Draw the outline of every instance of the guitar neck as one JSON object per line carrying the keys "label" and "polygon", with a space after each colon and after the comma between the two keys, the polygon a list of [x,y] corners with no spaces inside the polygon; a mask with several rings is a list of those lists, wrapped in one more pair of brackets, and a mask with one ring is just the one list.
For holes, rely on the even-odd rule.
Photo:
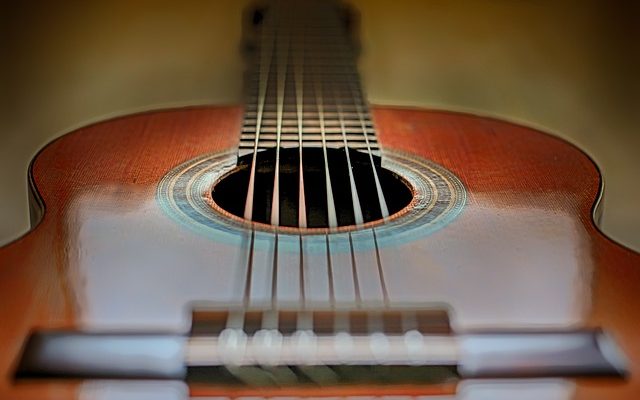
{"label": "guitar neck", "polygon": [[253,151],[277,147],[347,147],[379,154],[374,129],[360,81],[356,63],[356,47],[349,29],[353,20],[345,9],[332,2],[312,2],[301,5],[296,2],[273,3],[270,7],[255,11],[251,19],[252,32],[255,36],[250,39],[249,68],[245,76],[245,86],[246,108],[239,153],[243,155]]}

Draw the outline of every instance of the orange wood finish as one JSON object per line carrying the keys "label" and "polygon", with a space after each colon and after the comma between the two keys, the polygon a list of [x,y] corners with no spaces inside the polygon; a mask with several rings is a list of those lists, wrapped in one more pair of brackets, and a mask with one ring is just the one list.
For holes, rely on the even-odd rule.
{"label": "orange wood finish", "polygon": [[[421,265],[436,265],[429,273],[449,276],[452,281],[466,282],[488,274],[496,285],[488,285],[480,279],[473,295],[478,297],[470,307],[467,293],[450,293],[443,301],[450,303],[460,328],[528,326],[525,319],[531,317],[531,327],[560,326],[599,326],[612,333],[629,359],[630,377],[625,382],[583,379],[576,381],[575,391],[569,398],[640,399],[640,255],[605,238],[593,221],[594,205],[600,197],[600,173],[590,159],[582,152],[562,140],[531,129],[488,118],[445,112],[373,107],[373,114],[382,147],[414,154],[441,164],[459,177],[468,191],[468,201],[462,213],[452,224],[406,248],[412,251],[399,258],[398,274]],[[40,222],[29,233],[0,250],[0,398],[85,398],[88,392],[81,382],[15,382],[11,376],[25,338],[32,329],[69,328],[93,329],[121,324],[131,327],[131,321],[117,321],[117,314],[107,321],[93,318],[86,303],[96,302],[82,272],[82,260],[92,257],[85,238],[101,228],[86,218],[119,212],[118,229],[105,228],[98,240],[108,242],[120,235],[135,235],[148,220],[150,231],[166,230],[168,238],[206,244],[158,212],[153,199],[158,182],[169,169],[200,154],[231,149],[238,145],[242,113],[241,107],[207,107],[154,112],[114,119],[77,130],[49,144],[33,161],[30,178],[46,209]],[[527,293],[527,269],[511,272],[532,262],[533,255],[550,262],[548,285],[531,282],[532,293]],[[392,276],[391,288],[406,285],[406,291],[420,297],[415,285],[428,284],[422,271],[413,276]],[[140,294],[111,287],[114,301],[134,304],[146,295],[144,283]],[[149,285],[162,284],[176,276],[146,276]],[[532,301],[520,311],[516,309],[520,295]],[[422,248],[429,259],[412,260],[408,257],[420,257]],[[553,262],[568,260],[575,270]],[[491,293],[500,293],[503,297],[491,299]],[[145,237],[134,238],[144,245]],[[202,390],[194,387],[194,396]]]}

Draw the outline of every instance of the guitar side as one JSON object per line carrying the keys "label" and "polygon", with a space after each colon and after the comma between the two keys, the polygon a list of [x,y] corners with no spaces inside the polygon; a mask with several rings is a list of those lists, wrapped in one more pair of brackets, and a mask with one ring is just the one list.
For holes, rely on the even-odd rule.
{"label": "guitar side", "polygon": [[[601,188],[601,177],[594,163],[582,152],[562,140],[531,129],[491,119],[455,113],[374,107],[373,114],[382,148],[430,159],[457,174],[469,194],[463,212],[450,224],[425,237],[384,250],[381,258],[389,260],[385,273],[390,299],[400,301],[443,301],[452,306],[454,327],[461,330],[497,327],[601,327],[615,337],[629,361],[630,376],[626,382],[579,379],[575,398],[632,398],[639,393],[640,323],[634,316],[639,315],[640,256],[603,236],[592,219]],[[242,119],[241,107],[208,107],[146,113],[98,123],[63,136],[43,149],[32,163],[30,175],[36,219],[41,213],[41,219],[31,232],[0,249],[0,291],[2,299],[0,341],[3,350],[0,356],[0,395],[13,398],[74,398],[82,391],[80,382],[14,383],[12,375],[24,341],[32,329],[81,328],[128,325],[137,318],[134,305],[138,296],[154,297],[156,287],[166,287],[171,274],[145,274],[138,293],[122,290],[114,310],[105,309],[107,293],[92,292],[99,277],[127,253],[109,255],[91,250],[123,249],[153,253],[162,252],[161,244],[169,238],[204,248],[212,238],[201,237],[179,225],[162,213],[154,199],[158,183],[170,168],[201,154],[231,150],[237,146]],[[170,249],[177,259],[211,262],[211,252],[175,246]],[[169,299],[168,315],[185,306],[185,299],[202,300],[189,292],[188,277],[184,286],[175,288],[177,296]],[[158,316],[142,322],[142,328],[164,326],[180,330],[181,315]],[[221,276],[216,284],[222,288],[228,272],[212,264],[213,275]],[[128,319],[118,320],[119,307],[134,309]],[[87,259],[94,264],[91,271],[84,270]],[[233,246],[226,243],[224,252],[233,253]],[[145,243],[144,233],[156,235]]]}

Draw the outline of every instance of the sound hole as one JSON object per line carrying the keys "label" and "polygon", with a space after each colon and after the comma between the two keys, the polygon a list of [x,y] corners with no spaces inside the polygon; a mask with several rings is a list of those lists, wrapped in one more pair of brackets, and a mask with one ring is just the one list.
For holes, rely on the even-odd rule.
{"label": "sound hole", "polygon": [[[304,148],[303,153],[303,170],[307,228],[325,228],[329,226],[325,165],[323,151],[319,148]],[[279,196],[280,226],[298,227],[299,191],[299,149],[281,149],[280,154]],[[349,226],[355,223],[350,181],[345,148],[327,150],[328,168],[334,200],[338,226]],[[239,158],[238,168],[215,185],[212,192],[213,200],[223,209],[243,219],[251,168],[252,155],[247,155]],[[368,154],[349,149],[349,154],[364,222],[370,222],[382,219],[381,211],[371,161]],[[270,225],[274,182],[276,149],[270,149],[257,153],[252,221]],[[380,166],[379,157],[374,157],[374,163],[390,215],[400,211],[412,201],[412,192],[403,179],[396,174]]]}

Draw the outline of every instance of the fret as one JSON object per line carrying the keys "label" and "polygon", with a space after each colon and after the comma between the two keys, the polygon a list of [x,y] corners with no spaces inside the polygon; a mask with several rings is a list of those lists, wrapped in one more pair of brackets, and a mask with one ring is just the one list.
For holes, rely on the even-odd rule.
{"label": "fret", "polygon": [[[366,136],[357,130],[346,131],[348,141],[359,142],[365,142],[368,140],[372,144],[376,142],[375,136],[371,135]],[[328,141],[342,141],[343,139],[342,132],[337,132],[334,130],[333,132],[325,133],[325,139]],[[303,141],[312,140],[323,137],[319,129],[314,132],[307,132],[302,134]],[[273,128],[270,133],[267,131],[260,134],[259,145],[266,140],[276,140],[277,134],[275,134]],[[240,136],[241,140],[255,140],[255,132],[243,132]],[[289,133],[285,133],[284,135],[281,135],[282,140],[298,140],[298,133],[293,134]]]}
{"label": "fret", "polygon": [[[335,105],[325,105],[325,118],[333,120],[337,117],[337,109]],[[358,106],[349,104],[347,105],[343,105],[343,110],[347,113],[351,114],[357,112]],[[303,108],[305,112],[315,112],[318,107],[314,104],[304,104]],[[276,112],[276,106],[271,104],[266,104],[264,108],[265,112]],[[285,104],[285,112],[295,112],[295,104]],[[255,107],[253,106],[247,105],[250,111],[255,111]]]}
{"label": "fret", "polygon": [[[323,80],[317,79],[315,80],[327,85],[337,86],[337,93],[333,93],[327,98],[346,100],[347,104],[354,102],[357,103],[366,103],[362,94],[358,92],[354,93],[349,87],[352,83],[348,80],[341,82],[335,79]],[[284,102],[290,104],[295,104],[294,92],[293,88],[287,88],[285,92],[285,97]],[[258,98],[255,93],[255,89],[250,89],[245,95],[245,99],[249,103],[255,102]],[[272,104],[276,98],[275,93],[267,93],[264,98]],[[305,93],[304,98],[305,102],[315,102],[313,98],[309,93]],[[303,89],[312,90],[314,86],[305,86]]]}
{"label": "fret", "polygon": [[[337,96],[332,97],[333,104],[332,105],[332,110],[335,106],[336,101],[343,107],[349,107],[349,111],[353,111],[356,104],[364,107],[364,102],[362,102],[360,98],[357,97]],[[285,101],[284,106],[287,110],[291,110],[295,108],[296,104],[290,101]],[[305,97],[305,104],[313,104],[310,97]],[[267,96],[265,101],[269,102],[272,100],[271,96]],[[258,100],[250,95],[249,99]],[[267,109],[269,109],[269,105],[266,105]]]}
{"label": "fret", "polygon": [[[345,127],[349,128],[353,127],[362,129],[361,123],[354,115],[350,118],[344,118]],[[303,121],[303,130],[308,127],[315,127],[319,126],[319,120],[309,117]],[[292,126],[297,128],[298,123],[297,119],[291,118],[283,118],[282,123],[282,127],[290,127]],[[276,126],[276,119],[263,118],[262,123],[263,127],[271,127]],[[246,119],[244,123],[243,128],[251,129],[255,130],[255,119]],[[335,120],[330,120],[325,123],[326,126],[338,126],[339,122]],[[373,129],[372,123],[369,120],[366,124],[367,129]]]}
{"label": "fret", "polygon": [[[322,83],[336,87],[335,93],[331,93],[330,99],[336,99],[347,100],[347,103],[358,102],[363,102],[362,94],[358,92],[354,93],[349,86],[353,83],[349,80],[345,80],[342,82],[337,79],[332,79],[324,80],[315,79]],[[295,104],[294,88],[286,88],[285,92],[286,98],[283,99],[286,103]],[[246,100],[249,102],[257,102],[258,96],[250,91],[246,95]],[[265,97],[268,101],[273,102],[276,98],[275,93],[267,93]],[[313,97],[310,93],[305,93],[303,99],[304,97],[305,102],[314,102]],[[309,90],[313,88],[312,86],[305,86],[304,88]]]}
{"label": "fret", "polygon": [[[346,105],[355,104],[359,104],[362,106],[366,106],[366,101],[361,93],[352,93],[349,88],[350,82],[343,83],[344,87],[340,87],[341,83],[336,83],[333,79],[325,82],[321,81],[320,82],[327,85],[338,86],[337,93],[334,93],[328,98],[333,100],[333,102],[338,101],[342,104]],[[288,90],[284,93],[287,98],[283,99],[283,103],[289,106],[296,104],[293,90]],[[267,93],[264,99],[270,104],[275,103],[276,98],[275,94]],[[305,104],[314,104],[315,100],[313,96],[305,94],[303,98]],[[248,93],[245,98],[249,103],[257,101],[259,98],[254,94]],[[311,90],[313,87],[305,87],[305,89]]]}
{"label": "fret", "polygon": [[[328,141],[323,145],[322,141],[305,141],[302,148],[319,149],[325,147],[329,149],[344,149],[344,144],[340,141]],[[357,151],[361,151],[368,154],[369,148],[374,156],[379,157],[381,156],[380,148],[376,145],[368,145],[364,142],[354,142],[349,144],[349,148]],[[239,146],[239,151],[243,155],[252,153],[254,148],[253,143],[249,143],[248,141],[240,141]],[[261,142],[257,149],[259,151],[271,149],[275,147],[276,141],[269,141]],[[280,144],[281,148],[291,149],[300,147],[298,141],[282,141]]]}
{"label": "fret", "polygon": [[[343,108],[346,107],[351,108],[347,111],[353,112],[355,106],[365,107],[366,103],[361,96],[349,96],[345,95],[337,96],[331,96],[332,104],[327,104],[333,111],[337,101]],[[296,104],[292,99],[287,99],[282,103],[286,109],[286,112],[291,112],[295,110]],[[308,111],[311,107],[308,106],[315,106],[315,99],[310,96],[304,96],[305,101],[303,105],[305,107],[304,111]],[[265,111],[273,111],[273,103],[270,101],[275,100],[272,96],[268,95],[264,97],[266,102],[265,107]],[[252,99],[256,100],[255,96],[247,96],[247,99]],[[249,107],[253,107],[248,105],[247,105]]]}
{"label": "fret", "polygon": [[[318,116],[315,111],[305,111],[303,114],[303,122],[312,121],[309,123],[317,124],[319,123]],[[250,106],[246,106],[245,113],[245,125],[251,120],[254,125],[256,122],[256,115],[255,110],[248,110]],[[330,123],[333,122],[337,124],[337,112],[325,112],[326,122]],[[343,117],[347,120],[359,120],[359,116],[357,112],[343,112]],[[284,120],[294,120],[298,117],[295,111],[284,111],[283,116]],[[275,122],[276,112],[266,111],[263,114],[263,121],[267,121],[271,120]],[[366,124],[372,124],[368,113],[362,115],[366,120]]]}
{"label": "fret", "polygon": [[[366,142],[366,138],[361,135],[355,133],[346,135],[348,141],[362,142]],[[298,142],[298,134],[282,134],[280,137],[282,142],[294,141]],[[303,141],[321,141],[321,135],[317,134],[303,134]],[[324,135],[327,141],[342,141],[343,138],[342,134],[332,134],[328,135]],[[267,141],[276,140],[277,135],[273,134],[264,133],[265,131],[260,135],[260,141],[265,140]],[[240,136],[242,141],[251,141],[255,140],[255,135],[248,133],[244,133]],[[375,141],[369,140],[370,144]]]}
{"label": "fret", "polygon": [[[357,127],[345,128],[348,134],[358,135],[360,139],[365,140],[365,136],[364,136],[361,128]],[[321,133],[321,128],[316,126],[310,126],[303,129],[303,140],[306,134],[317,134]],[[273,126],[265,126],[260,130],[261,138],[267,138],[262,134],[276,134],[277,128]],[[325,127],[325,132],[327,135],[338,134],[342,132],[340,127],[331,126],[333,127]],[[289,126],[290,127],[282,127],[280,132],[284,134],[298,134],[298,128]],[[242,131],[242,133],[252,134],[255,133],[255,127],[247,126]],[[367,134],[373,136],[374,132],[373,128],[367,128]],[[358,140],[354,136],[352,140]],[[342,139],[341,135],[339,139]]]}

